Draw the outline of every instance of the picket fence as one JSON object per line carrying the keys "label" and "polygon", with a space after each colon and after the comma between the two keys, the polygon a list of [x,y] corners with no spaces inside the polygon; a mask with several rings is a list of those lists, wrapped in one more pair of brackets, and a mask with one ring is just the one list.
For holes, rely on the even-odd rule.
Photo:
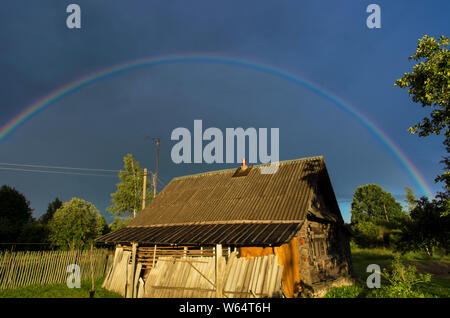
{"label": "picket fence", "polygon": [[[72,251],[32,251],[0,252],[0,289],[8,289],[32,285],[43,285],[57,283],[65,283],[69,276],[67,269],[70,264],[77,264],[80,268],[80,275],[81,281],[91,279],[91,250],[74,250]],[[104,277],[107,268],[111,265],[112,257],[110,257],[105,249],[94,249],[92,252],[92,264],[94,275],[94,279]]]}

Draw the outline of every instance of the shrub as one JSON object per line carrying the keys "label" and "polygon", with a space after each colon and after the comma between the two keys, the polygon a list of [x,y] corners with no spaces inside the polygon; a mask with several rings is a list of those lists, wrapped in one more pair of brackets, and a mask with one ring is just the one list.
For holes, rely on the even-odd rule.
{"label": "shrub", "polygon": [[431,274],[421,274],[417,273],[416,267],[411,265],[406,266],[401,262],[399,254],[395,256],[391,266],[392,268],[390,272],[386,269],[383,270],[382,277],[388,282],[379,289],[372,290],[369,296],[379,298],[421,298],[426,296],[425,293],[418,288],[418,284],[423,283],[429,283],[431,280]]}
{"label": "shrub", "polygon": [[358,222],[352,226],[352,234],[355,242],[358,246],[363,247],[369,247],[382,246],[384,241],[382,227],[371,222]]}

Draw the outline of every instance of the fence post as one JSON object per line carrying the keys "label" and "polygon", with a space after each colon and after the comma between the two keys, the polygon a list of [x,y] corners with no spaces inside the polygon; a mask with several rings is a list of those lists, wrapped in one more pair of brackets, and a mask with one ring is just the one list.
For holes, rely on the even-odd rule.
{"label": "fence post", "polygon": [[157,246],[155,243],[154,247],[153,254],[152,269],[154,269],[156,260],[156,256]]}
{"label": "fence post", "polygon": [[93,255],[93,243],[91,243],[90,254],[90,263],[91,279],[91,283],[90,298],[94,298],[95,291],[94,278],[94,272]]}
{"label": "fence post", "polygon": [[215,254],[215,276],[216,294],[216,298],[223,298],[222,291],[222,247],[221,243],[216,245]]}
{"label": "fence post", "polygon": [[137,246],[139,244],[135,243],[132,243],[132,253],[131,257],[132,257],[131,269],[131,273],[129,273],[128,277],[131,278],[131,283],[129,286],[127,283],[127,288],[130,287],[131,287],[131,293],[129,293],[129,290],[126,291],[127,299],[130,295],[132,299],[133,298],[135,297],[134,282],[136,266]]}
{"label": "fence post", "polygon": [[10,261],[9,264],[8,268],[9,267],[8,277],[6,287],[7,285],[7,288],[11,287],[10,284],[12,280],[12,276],[14,271],[15,259],[16,253],[13,252],[13,248],[11,251]]}

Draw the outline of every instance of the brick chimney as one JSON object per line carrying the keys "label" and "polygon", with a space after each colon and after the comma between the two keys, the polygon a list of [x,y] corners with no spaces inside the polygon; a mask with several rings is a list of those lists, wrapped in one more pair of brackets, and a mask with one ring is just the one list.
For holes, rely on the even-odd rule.
{"label": "brick chimney", "polygon": [[244,158],[242,159],[241,170],[246,170],[248,167],[246,163],[246,159]]}

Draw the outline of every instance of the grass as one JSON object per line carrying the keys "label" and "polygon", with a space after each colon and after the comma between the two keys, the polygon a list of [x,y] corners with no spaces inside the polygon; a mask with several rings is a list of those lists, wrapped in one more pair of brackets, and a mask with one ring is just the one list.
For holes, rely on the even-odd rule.
{"label": "grass", "polygon": [[[90,296],[89,292],[91,288],[91,281],[85,281],[81,283],[81,288],[68,288],[66,284],[34,285],[12,289],[0,290],[0,298],[89,298]],[[116,293],[100,288],[104,278],[100,278],[95,281],[95,298],[122,298],[122,296]]]}
{"label": "grass", "polygon": [[[339,298],[374,297],[374,290],[370,290],[366,285],[366,280],[369,274],[365,271],[369,264],[378,264],[382,270],[385,268],[390,269],[391,264],[394,259],[394,252],[388,249],[377,248],[373,249],[361,249],[352,245],[352,256],[354,273],[357,281],[354,286],[336,288],[330,291],[326,297]],[[435,255],[430,257],[420,253],[414,253],[410,252],[401,256],[401,261],[406,265],[414,265],[420,274],[432,274],[430,283],[422,283],[417,285],[417,289],[426,297],[434,298],[432,297],[446,298],[450,297],[450,256]],[[380,281],[383,287],[383,276]]]}
{"label": "grass", "polygon": [[[374,297],[371,294],[372,290],[367,288],[365,282],[368,275],[366,269],[369,264],[378,264],[382,269],[389,268],[394,258],[394,254],[391,250],[385,249],[363,249],[352,246],[352,255],[354,272],[357,280],[354,286],[336,288],[330,291],[326,297],[341,298]],[[429,257],[419,253],[409,253],[402,256],[402,262],[408,265],[415,265],[419,273],[432,273],[431,282],[419,285],[418,289],[422,290],[425,297],[435,297],[446,298],[450,297],[450,256],[437,256]],[[14,289],[0,290],[0,298],[89,298],[89,293],[91,286],[90,281],[85,281],[81,283],[81,288],[68,288],[66,284],[36,285],[18,288]],[[95,281],[95,298],[121,298],[121,295],[106,290],[100,287],[103,281],[103,277]],[[383,286],[383,277],[381,283]]]}

